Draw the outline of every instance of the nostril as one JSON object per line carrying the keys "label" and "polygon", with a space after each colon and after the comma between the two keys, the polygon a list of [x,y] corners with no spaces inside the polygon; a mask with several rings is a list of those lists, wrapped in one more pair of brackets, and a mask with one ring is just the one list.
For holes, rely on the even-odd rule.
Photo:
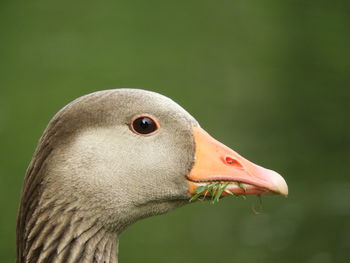
{"label": "nostril", "polygon": [[239,167],[242,168],[242,165],[235,159],[229,156],[226,156],[224,159],[226,164],[233,166]]}
{"label": "nostril", "polygon": [[232,158],[227,156],[225,159],[226,163],[229,164],[234,164],[238,162],[236,160]]}

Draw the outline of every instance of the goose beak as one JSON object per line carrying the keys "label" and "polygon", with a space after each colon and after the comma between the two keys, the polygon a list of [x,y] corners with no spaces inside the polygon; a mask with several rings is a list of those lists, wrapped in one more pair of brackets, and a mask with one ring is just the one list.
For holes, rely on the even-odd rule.
{"label": "goose beak", "polygon": [[226,195],[230,193],[239,194],[254,194],[259,195],[268,193],[279,194],[286,196],[288,195],[288,187],[283,177],[276,172],[262,167],[251,162],[244,158],[234,151],[213,138],[205,131],[202,128],[194,126],[193,133],[196,147],[195,154],[195,161],[192,169],[187,176],[189,187],[189,191],[192,195],[196,194],[195,188],[214,182],[226,182],[228,185],[222,195]]}

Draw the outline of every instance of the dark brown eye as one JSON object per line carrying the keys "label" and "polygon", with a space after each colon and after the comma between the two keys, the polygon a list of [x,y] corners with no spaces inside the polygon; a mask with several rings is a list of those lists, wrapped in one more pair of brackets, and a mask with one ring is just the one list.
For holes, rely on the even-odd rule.
{"label": "dark brown eye", "polygon": [[139,116],[134,119],[131,124],[131,127],[134,132],[141,135],[149,135],[153,133],[159,128],[157,122],[149,116]]}

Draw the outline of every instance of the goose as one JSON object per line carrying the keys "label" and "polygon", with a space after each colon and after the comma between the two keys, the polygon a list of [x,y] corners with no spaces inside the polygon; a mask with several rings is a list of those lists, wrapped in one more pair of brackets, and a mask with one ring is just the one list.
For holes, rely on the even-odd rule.
{"label": "goose", "polygon": [[284,179],[276,172],[266,169],[251,162],[209,135],[190,114],[169,98],[154,92],[136,89],[114,89],[95,92],[81,97],[68,104],[53,117],[41,137],[25,175],[17,222],[17,263],[79,263],[117,263],[118,237],[128,226],[141,219],[166,213],[189,203],[189,199],[197,193],[196,189],[208,183],[217,182],[227,182],[227,190],[220,195],[224,196],[230,193],[259,195],[269,193],[288,195],[288,188]]}

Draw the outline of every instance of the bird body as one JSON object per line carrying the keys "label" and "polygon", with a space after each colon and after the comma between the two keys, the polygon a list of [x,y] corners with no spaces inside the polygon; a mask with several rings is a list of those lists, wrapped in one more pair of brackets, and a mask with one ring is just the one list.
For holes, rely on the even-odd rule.
{"label": "bird body", "polygon": [[[216,152],[220,149],[234,158],[243,167],[235,167],[239,179],[247,166],[247,174],[251,174],[254,169],[261,169],[252,166],[243,157],[211,140],[193,117],[173,101],[156,93],[142,90],[126,89],[117,89],[97,92],[83,96],[70,103],[55,115],[48,125],[41,138],[26,173],[17,223],[17,263],[70,262],[116,263],[117,259],[118,235],[131,224],[143,218],[165,213],[188,203],[188,199],[194,194],[195,186],[203,181],[228,180],[229,172],[220,167],[219,160],[212,164],[223,172],[217,180],[212,174],[202,178],[197,164],[199,159],[210,158],[202,152],[213,146]],[[252,191],[272,191],[286,194],[286,186],[283,178],[271,174],[271,180],[259,180],[268,172],[259,170],[259,179],[255,186],[248,180],[248,186],[253,186]],[[199,136],[211,146],[199,147]]]}

